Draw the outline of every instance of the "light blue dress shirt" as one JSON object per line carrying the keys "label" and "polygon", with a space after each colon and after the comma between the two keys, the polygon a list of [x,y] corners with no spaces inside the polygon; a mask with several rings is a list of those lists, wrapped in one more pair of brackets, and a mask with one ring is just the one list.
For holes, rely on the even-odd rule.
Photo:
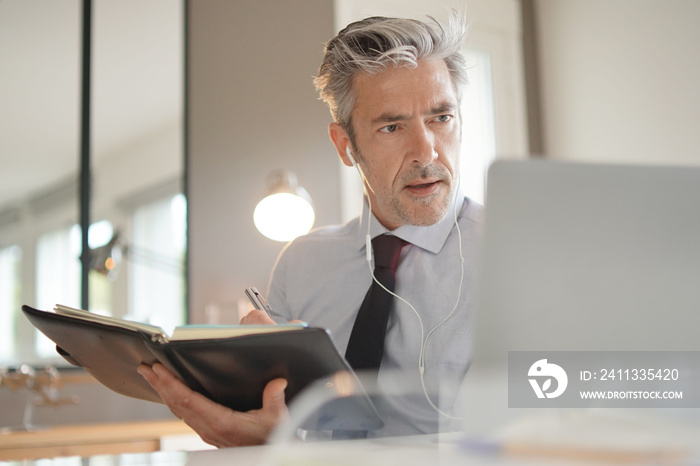
{"label": "light blue dress shirt", "polygon": [[[385,428],[372,434],[382,436],[433,432],[445,423],[426,400],[419,374],[419,360],[421,348],[429,332],[449,315],[454,307],[459,293],[460,298],[455,313],[432,333],[425,345],[424,383],[433,403],[448,413],[454,401],[456,387],[463,379],[471,360],[473,299],[476,263],[482,235],[483,208],[459,193],[454,199],[449,213],[440,223],[426,227],[403,225],[390,233],[411,243],[403,249],[397,272],[396,293],[410,303],[416,312],[406,304],[397,300],[388,323],[384,353],[377,383],[389,393],[398,390],[412,392],[411,396],[399,396],[377,407],[386,424]],[[365,205],[361,216],[343,225],[318,229],[291,242],[282,252],[272,273],[268,295],[274,318],[280,323],[299,318],[313,326],[328,328],[340,352],[344,354],[357,313],[372,280],[366,257],[367,221],[371,238],[387,232]],[[464,267],[464,277],[460,293],[461,263],[458,231],[455,225],[455,211],[460,229]]]}

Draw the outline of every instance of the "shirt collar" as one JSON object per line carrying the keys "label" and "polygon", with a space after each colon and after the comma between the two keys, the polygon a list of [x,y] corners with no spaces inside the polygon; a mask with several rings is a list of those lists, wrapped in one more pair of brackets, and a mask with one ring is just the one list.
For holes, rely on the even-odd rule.
{"label": "shirt collar", "polygon": [[[441,221],[434,225],[426,226],[403,225],[392,231],[390,233],[416,246],[436,254],[441,250],[447,239],[451,231],[455,221],[454,216],[455,208],[458,213],[462,210],[465,199],[464,193],[460,191],[453,197],[448,214]],[[360,218],[358,235],[357,236],[357,244],[358,250],[363,250],[366,246],[367,222],[369,216],[370,228],[370,239],[390,231],[381,224],[370,210],[365,199],[362,206],[362,212]]]}

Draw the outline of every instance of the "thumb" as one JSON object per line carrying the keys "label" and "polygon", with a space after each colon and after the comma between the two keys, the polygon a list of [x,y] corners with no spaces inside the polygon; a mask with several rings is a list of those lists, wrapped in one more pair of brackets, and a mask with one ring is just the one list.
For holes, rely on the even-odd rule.
{"label": "thumb", "polygon": [[263,410],[269,410],[279,415],[285,412],[287,408],[285,402],[285,390],[288,384],[287,379],[279,378],[271,381],[267,384],[263,392]]}

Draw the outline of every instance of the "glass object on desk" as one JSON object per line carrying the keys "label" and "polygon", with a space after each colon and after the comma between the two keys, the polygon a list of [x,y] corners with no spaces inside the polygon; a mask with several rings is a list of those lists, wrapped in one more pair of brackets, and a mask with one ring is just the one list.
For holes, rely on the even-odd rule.
{"label": "glass object on desk", "polygon": [[433,379],[422,383],[417,370],[406,373],[381,372],[379,380],[372,373],[339,372],[328,378],[319,380],[306,389],[289,404],[290,414],[289,421],[279,426],[270,438],[270,443],[283,443],[292,438],[299,438],[308,441],[342,440],[350,438],[375,438],[433,434],[461,430],[460,417],[452,407],[459,391],[459,381],[445,378],[439,381]]}
{"label": "glass object on desk", "polygon": [[[464,380],[436,380],[426,377],[427,391],[423,389],[418,374],[382,374],[378,383],[367,377],[356,379],[350,374],[337,374],[310,387],[291,403],[289,420],[273,432],[266,455],[267,464],[320,464],[351,452],[356,464],[401,464],[404,460],[409,464],[465,464],[468,460],[510,458],[555,460],[560,464],[575,464],[583,460],[599,463],[624,460],[638,464],[652,457],[663,463],[688,464],[700,457],[700,447],[697,443],[700,427],[699,419],[684,419],[668,410],[579,408],[575,409],[517,409],[508,407],[508,369],[502,366],[478,363],[470,368]],[[368,426],[367,440],[358,442],[322,441],[347,439],[336,434],[338,430],[360,430]],[[368,397],[377,411],[366,409]],[[385,426],[376,428],[372,425],[378,418]],[[305,445],[316,441],[312,449]]]}
{"label": "glass object on desk", "polygon": [[[462,464],[451,459],[459,459],[459,453],[452,448],[460,437],[461,415],[451,406],[459,392],[459,381],[427,377],[423,386],[417,369],[403,373],[382,372],[378,380],[370,374],[338,373],[309,387],[290,403],[288,421],[278,426],[269,439],[264,464],[325,464],[351,454],[353,464],[452,464]],[[450,462],[444,462],[445,448],[450,449]]]}

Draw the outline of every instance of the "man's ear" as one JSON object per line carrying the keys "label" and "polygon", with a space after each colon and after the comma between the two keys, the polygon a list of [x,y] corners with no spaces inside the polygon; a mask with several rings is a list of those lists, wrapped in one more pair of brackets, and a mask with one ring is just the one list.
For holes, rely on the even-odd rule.
{"label": "man's ear", "polygon": [[328,132],[329,130],[329,136],[335,147],[339,156],[345,166],[351,167],[354,166],[354,160],[348,155],[348,149],[352,150],[349,137],[346,131],[337,123],[334,122],[329,125]]}

